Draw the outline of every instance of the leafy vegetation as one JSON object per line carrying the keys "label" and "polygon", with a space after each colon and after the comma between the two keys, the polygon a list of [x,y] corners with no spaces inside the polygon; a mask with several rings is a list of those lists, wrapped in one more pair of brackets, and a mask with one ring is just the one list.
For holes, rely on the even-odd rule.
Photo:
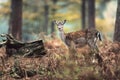
{"label": "leafy vegetation", "polygon": [[[93,64],[92,59],[94,59],[93,54],[88,46],[86,46],[82,48],[77,48],[77,50],[72,49],[68,49],[59,39],[55,37],[53,38],[47,37],[49,36],[44,36],[45,42],[45,46],[48,54],[40,58],[31,58],[15,57],[11,57],[6,60],[5,63],[6,68],[4,69],[0,69],[1,77],[1,79],[5,80],[9,79],[10,80],[14,80],[12,79],[21,75],[17,73],[20,71],[22,70],[24,74],[24,71],[28,71],[30,73],[28,73],[21,78],[31,79],[29,80],[33,79],[37,80],[38,79],[43,80],[47,79],[52,80],[74,80],[101,80],[106,79],[104,80],[119,79],[120,77],[120,65],[119,61],[120,57],[120,43],[114,43],[110,41],[106,40],[103,41],[103,43],[99,43],[100,56],[101,56],[103,60],[102,64],[98,63],[96,58],[96,62],[94,62]],[[16,72],[14,69],[16,69],[15,65],[17,64],[20,68],[20,70],[17,70],[18,72]],[[12,70],[13,68],[12,72],[11,74],[11,68]],[[31,74],[33,76],[28,76]]]}

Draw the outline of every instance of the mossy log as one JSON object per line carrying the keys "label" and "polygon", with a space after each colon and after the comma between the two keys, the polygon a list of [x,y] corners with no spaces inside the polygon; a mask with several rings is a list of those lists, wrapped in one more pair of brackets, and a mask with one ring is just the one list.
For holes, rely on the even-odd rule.
{"label": "mossy log", "polygon": [[6,47],[6,51],[8,56],[17,55],[22,55],[24,57],[40,57],[46,54],[46,49],[45,51],[44,45],[42,40],[38,40],[33,42],[25,42],[27,43],[19,41],[15,39],[12,35],[8,34],[4,34],[4,36],[2,33],[1,37],[5,37],[6,39],[7,40],[3,40],[3,41],[0,45],[1,46],[5,46]]}

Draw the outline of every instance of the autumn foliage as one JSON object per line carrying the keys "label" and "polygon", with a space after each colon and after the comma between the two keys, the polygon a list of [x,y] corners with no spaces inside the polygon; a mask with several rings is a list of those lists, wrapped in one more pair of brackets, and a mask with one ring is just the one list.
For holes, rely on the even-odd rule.
{"label": "autumn foliage", "polygon": [[[106,40],[105,39],[102,43],[98,43],[99,45],[99,47],[100,53],[99,53],[103,60],[102,64],[98,63],[97,58],[96,60],[93,64],[92,60],[94,59],[93,53],[87,45],[81,48],[75,49],[77,50],[67,48],[67,46],[59,39],[55,37],[53,38],[45,38],[44,45],[47,51],[47,55],[44,56],[40,58],[26,58],[18,56],[16,57],[14,56],[6,58],[4,56],[5,62],[5,66],[6,67],[2,66],[2,61],[0,61],[1,66],[0,67],[0,78],[4,80],[12,80],[17,77],[17,78],[21,78],[31,80],[53,80],[73,80],[77,79],[82,80],[98,80],[105,79],[109,80],[114,79],[119,79],[120,77],[120,55],[120,43],[118,42],[113,42]],[[14,70],[16,64],[18,65],[21,70],[21,74],[23,71],[23,76],[22,76],[16,72],[11,71]],[[1,54],[0,52],[1,57],[5,55],[5,54],[6,53],[1,51],[5,51],[2,47],[0,50]],[[27,74],[24,73],[28,71],[32,71],[34,75],[30,76],[31,75]]]}

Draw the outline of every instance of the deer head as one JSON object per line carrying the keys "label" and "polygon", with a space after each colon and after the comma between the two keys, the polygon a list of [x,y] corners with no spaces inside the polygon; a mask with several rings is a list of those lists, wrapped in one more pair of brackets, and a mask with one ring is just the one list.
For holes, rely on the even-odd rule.
{"label": "deer head", "polygon": [[54,23],[56,24],[59,31],[63,31],[64,24],[66,23],[66,20],[62,21],[56,21],[55,19]]}
{"label": "deer head", "polygon": [[62,41],[65,42],[65,36],[63,28],[65,23],[66,23],[66,20],[62,21],[56,21],[55,19],[54,23],[56,24],[59,31],[59,34]]}

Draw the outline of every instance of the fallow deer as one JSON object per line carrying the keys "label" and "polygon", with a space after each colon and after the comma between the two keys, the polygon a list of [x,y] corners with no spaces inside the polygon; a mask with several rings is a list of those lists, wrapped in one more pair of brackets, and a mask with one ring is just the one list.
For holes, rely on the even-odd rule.
{"label": "fallow deer", "polygon": [[90,29],[80,30],[75,32],[65,33],[63,27],[64,29],[64,25],[66,22],[66,20],[62,21],[56,21],[55,19],[54,23],[56,24],[59,31],[59,34],[62,41],[69,47],[71,46],[71,42],[73,42],[75,46],[75,47],[79,47],[87,45],[91,47],[89,48],[96,49],[98,50],[97,43],[98,39],[100,41],[102,41],[102,37],[100,32],[98,30],[94,29]]}

